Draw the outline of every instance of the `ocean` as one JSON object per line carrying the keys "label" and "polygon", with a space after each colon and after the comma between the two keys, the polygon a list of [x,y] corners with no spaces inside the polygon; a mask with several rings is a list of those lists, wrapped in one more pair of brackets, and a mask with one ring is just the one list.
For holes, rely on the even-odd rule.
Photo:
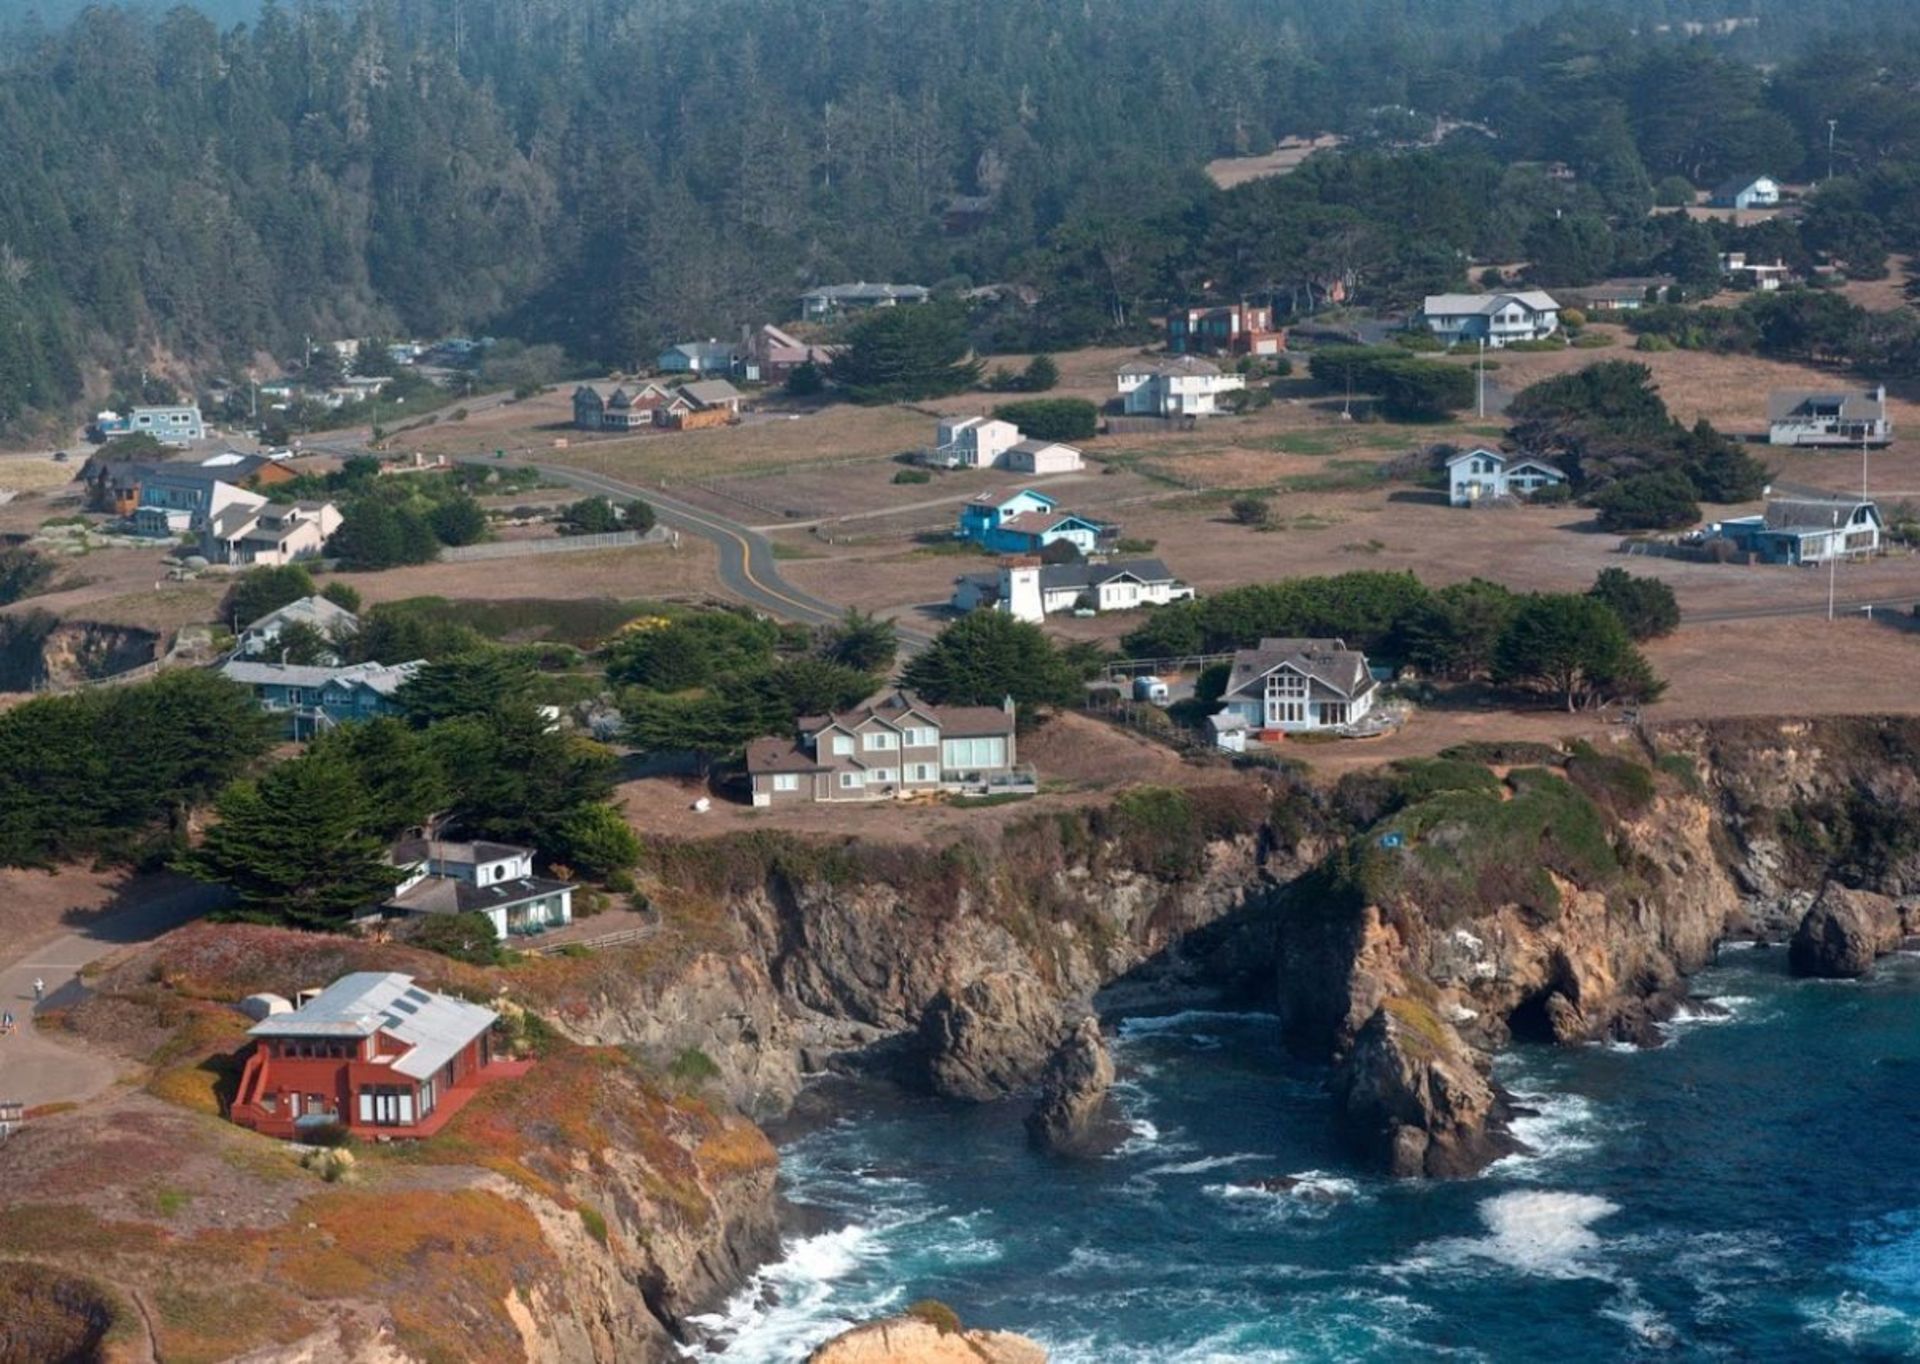
{"label": "ocean", "polygon": [[[1799,982],[1787,976],[1784,950],[1727,950],[1693,988],[1722,1007],[1676,1017],[1661,1049],[1520,1047],[1499,1059],[1499,1078],[1536,1113],[1517,1127],[1531,1149],[1466,1182],[1399,1184],[1367,1174],[1345,1157],[1331,1129],[1323,1070],[1288,1058],[1267,1015],[1196,1012],[1118,1021],[1115,1057],[1132,1137],[1108,1159],[1069,1163],[1027,1150],[1020,1103],[971,1107],[863,1090],[851,1112],[782,1144],[785,1192],[803,1216],[777,1261],[702,1326],[725,1364],[789,1364],[847,1325],[937,1297],[971,1324],[1022,1331],[1044,1343],[1057,1364],[1179,1364],[1298,1361],[1718,1359],[1760,1361],[1920,1358],[1920,958],[1889,958],[1864,982]],[[1299,1181],[1286,1193],[1252,1187],[1278,1175]]]}

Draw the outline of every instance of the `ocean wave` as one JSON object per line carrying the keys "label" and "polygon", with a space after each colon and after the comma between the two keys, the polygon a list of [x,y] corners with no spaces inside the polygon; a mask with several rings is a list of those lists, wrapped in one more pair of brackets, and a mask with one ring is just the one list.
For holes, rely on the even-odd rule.
{"label": "ocean wave", "polygon": [[1117,1037],[1123,1042],[1144,1037],[1192,1033],[1197,1029],[1224,1024],[1277,1022],[1277,1015],[1260,1011],[1241,1012],[1210,1010],[1187,1010],[1171,1014],[1134,1016],[1121,1020],[1116,1030]]}
{"label": "ocean wave", "polygon": [[1803,1300],[1797,1306],[1814,1334],[1851,1351],[1867,1349],[1909,1355],[1920,1348],[1920,1323],[1911,1315],[1887,1304],[1875,1302],[1858,1292],[1844,1292],[1833,1299]]}
{"label": "ocean wave", "polygon": [[784,1364],[803,1359],[810,1348],[859,1322],[881,1314],[896,1304],[902,1290],[882,1285],[850,1291],[841,1281],[888,1254],[887,1245],[873,1226],[854,1225],[786,1242],[782,1258],[762,1268],[717,1311],[688,1318],[697,1340],[679,1348],[686,1360],[710,1356],[717,1344],[730,1364]]}
{"label": "ocean wave", "polygon": [[1682,1002],[1668,1018],[1656,1025],[1664,1035],[1672,1039],[1695,1027],[1753,1021],[1753,1010],[1758,1000],[1746,995],[1718,995],[1703,997],[1704,1008],[1696,1001]]}
{"label": "ocean wave", "polygon": [[1679,1336],[1672,1324],[1645,1299],[1634,1280],[1622,1280],[1615,1296],[1598,1310],[1600,1315],[1623,1326],[1638,1344],[1661,1349],[1673,1348],[1678,1342]]}
{"label": "ocean wave", "polygon": [[1487,1173],[1510,1178],[1543,1178],[1552,1166],[1568,1158],[1592,1152],[1600,1146],[1605,1119],[1595,1104],[1584,1096],[1564,1091],[1542,1091],[1512,1088],[1513,1097],[1530,1112],[1515,1116],[1510,1125],[1512,1134],[1526,1149],[1494,1162]]}
{"label": "ocean wave", "polygon": [[1434,1241],[1383,1271],[1396,1274],[1452,1273],[1476,1265],[1493,1265],[1525,1275],[1559,1279],[1608,1278],[1595,1259],[1603,1244],[1592,1224],[1619,1211],[1618,1205],[1596,1195],[1556,1191],[1515,1191],[1481,1201],[1477,1210],[1489,1234],[1479,1237],[1455,1237]]}
{"label": "ocean wave", "polygon": [[1271,1158],[1259,1153],[1239,1153],[1230,1155],[1206,1157],[1181,1163],[1158,1165],[1141,1172],[1144,1177],[1167,1175],[1186,1175],[1197,1174],[1242,1163]]}
{"label": "ocean wave", "polygon": [[1252,1184],[1210,1184],[1203,1186],[1202,1193],[1224,1202],[1256,1208],[1268,1214],[1284,1218],[1328,1216],[1339,1205],[1359,1198],[1361,1190],[1356,1181],[1317,1170],[1308,1170],[1287,1177],[1292,1183],[1288,1188],[1265,1188]]}

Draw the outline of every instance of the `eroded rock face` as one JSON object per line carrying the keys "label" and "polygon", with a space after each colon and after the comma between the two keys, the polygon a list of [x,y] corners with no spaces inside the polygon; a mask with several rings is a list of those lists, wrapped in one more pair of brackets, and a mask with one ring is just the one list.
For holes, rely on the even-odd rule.
{"label": "eroded rock face", "polygon": [[980,1330],[947,1329],[909,1315],[861,1325],[818,1348],[808,1356],[808,1364],[1046,1364],[1049,1357],[1046,1350],[1030,1339],[1011,1333]]}
{"label": "eroded rock face", "polygon": [[1072,1027],[1048,1063],[1038,1103],[1025,1121],[1031,1143],[1039,1149],[1062,1155],[1081,1157],[1101,1155],[1117,1144],[1125,1130],[1112,1108],[1110,1091],[1115,1077],[1114,1066],[1096,1018],[1088,1016]]}
{"label": "eroded rock face", "polygon": [[989,973],[940,993],[925,1010],[919,1036],[925,1060],[927,1082],[934,1094],[984,1103],[1014,1093],[1037,1084],[1064,1031],[1058,999],[1036,976],[1005,971]]}
{"label": "eroded rock face", "polygon": [[1493,1160],[1520,1148],[1507,1131],[1508,1107],[1504,1096],[1482,1071],[1479,1061],[1451,1026],[1420,1001],[1396,997],[1383,1003],[1363,1026],[1334,1081],[1342,1119],[1360,1151],[1394,1177],[1461,1177],[1476,1173]]}
{"label": "eroded rock face", "polygon": [[1799,925],[1790,942],[1790,965],[1796,975],[1829,978],[1854,978],[1866,974],[1876,958],[1898,947],[1902,935],[1901,914],[1892,900],[1885,896],[1831,883],[1824,888]]}

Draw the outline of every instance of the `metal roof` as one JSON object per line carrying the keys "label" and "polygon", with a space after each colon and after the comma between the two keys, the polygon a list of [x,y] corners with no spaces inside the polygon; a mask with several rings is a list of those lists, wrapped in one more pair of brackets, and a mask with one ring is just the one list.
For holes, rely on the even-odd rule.
{"label": "metal roof", "polygon": [[1516,302],[1533,311],[1558,311],[1559,303],[1545,291],[1532,290],[1479,294],[1446,294],[1426,296],[1421,311],[1426,316],[1493,315],[1510,301]]}
{"label": "metal roof", "polygon": [[1340,639],[1278,638],[1261,640],[1257,649],[1236,651],[1225,695],[1235,696],[1284,665],[1350,699],[1359,696],[1376,685],[1361,651],[1348,649]]}
{"label": "metal roof", "polygon": [[305,1006],[290,1013],[271,1016],[248,1030],[251,1036],[267,1038],[363,1038],[381,1031],[410,1048],[393,1060],[392,1070],[413,1079],[428,1079],[498,1019],[492,1010],[415,986],[412,976],[399,973],[353,972],[336,980]]}

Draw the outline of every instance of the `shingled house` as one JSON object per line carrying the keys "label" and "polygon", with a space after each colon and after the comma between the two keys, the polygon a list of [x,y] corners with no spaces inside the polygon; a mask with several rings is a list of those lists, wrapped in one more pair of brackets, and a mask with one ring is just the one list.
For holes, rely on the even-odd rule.
{"label": "shingled house", "polygon": [[1768,398],[1769,444],[1800,447],[1831,447],[1886,446],[1892,438],[1884,384],[1863,390],[1775,390]]}
{"label": "shingled house", "polygon": [[1034,792],[1038,785],[1032,770],[1016,763],[1015,705],[1010,698],[998,707],[931,706],[906,691],[896,691],[847,713],[799,719],[796,739],[766,738],[751,743],[746,754],[754,806],[870,801],[933,793]]}
{"label": "shingled house", "polygon": [[1262,640],[1257,648],[1235,652],[1220,711],[1211,720],[1220,747],[1238,750],[1249,736],[1348,732],[1370,713],[1379,688],[1362,651],[1350,649],[1339,639],[1278,638]]}

